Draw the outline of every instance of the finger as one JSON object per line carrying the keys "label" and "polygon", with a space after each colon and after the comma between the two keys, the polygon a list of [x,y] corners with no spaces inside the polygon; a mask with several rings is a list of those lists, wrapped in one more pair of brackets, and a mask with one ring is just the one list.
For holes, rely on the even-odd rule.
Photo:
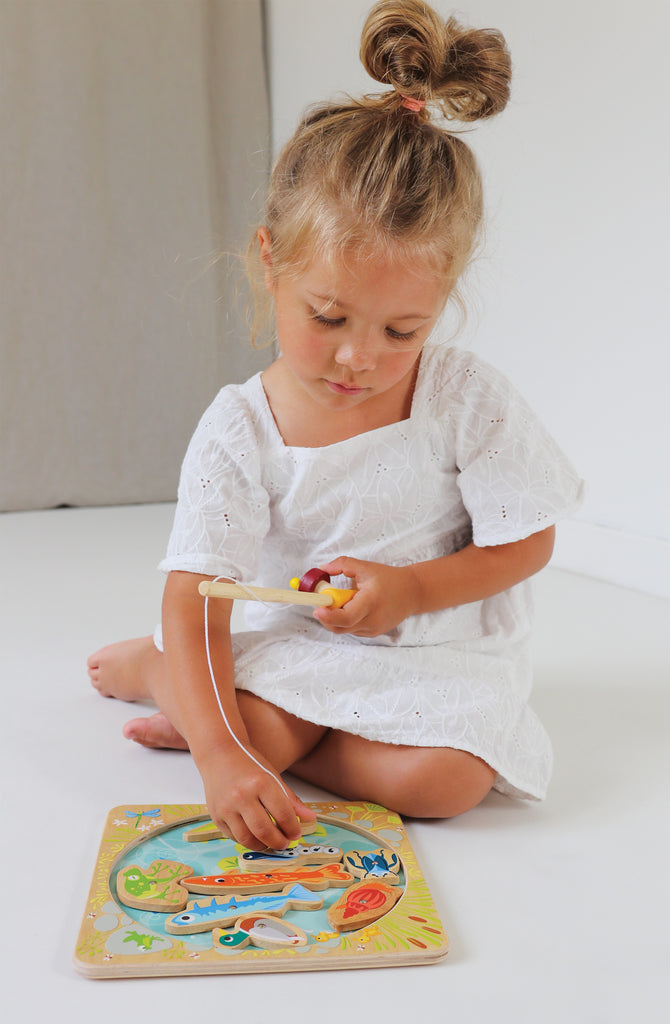
{"label": "finger", "polygon": [[[274,824],[273,818],[261,804],[257,809],[248,811],[243,814],[229,814],[229,825],[230,833],[235,840],[248,849],[262,852],[269,849],[274,850],[283,850],[289,845],[289,841],[282,831]],[[298,825],[298,834],[292,838],[299,838],[302,833]]]}
{"label": "finger", "polygon": [[253,835],[256,842],[261,844],[261,848],[266,848],[278,850],[283,850],[287,848],[291,839],[297,839],[302,834],[296,816],[291,809],[290,814],[294,822],[293,835],[289,836],[277,825],[275,815],[262,804],[258,805],[244,814],[245,824]]}
{"label": "finger", "polygon": [[365,590],[356,587],[353,594],[349,600],[339,608],[333,606],[319,607],[314,610],[320,614],[324,614],[334,622],[339,622],[350,624],[358,620],[369,612],[371,605],[370,597]]}
{"label": "finger", "polygon": [[368,604],[364,597],[356,596],[341,609],[319,608],[314,611],[314,616],[321,624],[335,632],[351,632],[362,624],[368,616],[370,611]]}
{"label": "finger", "polygon": [[[282,779],[282,785],[290,803],[299,830],[302,823],[307,823],[315,821],[317,816],[313,808],[306,804],[300,799],[292,788]],[[284,827],[281,819],[275,816],[278,826]],[[292,816],[290,824],[292,827],[293,821]],[[298,835],[292,838],[299,838]]]}
{"label": "finger", "polygon": [[212,815],[212,821],[222,832],[224,837],[230,838],[246,846],[247,838],[253,842],[254,838],[249,831],[240,815],[232,811],[226,814],[225,818],[218,815]]}
{"label": "finger", "polygon": [[248,849],[258,852],[263,852],[268,848],[267,844],[258,838],[240,815],[236,814],[230,814],[228,818],[227,832],[236,842]]}
{"label": "finger", "polygon": [[365,563],[357,559],[346,556],[341,556],[324,565],[320,566],[322,570],[332,576],[341,575],[354,580],[359,576]]}
{"label": "finger", "polygon": [[346,634],[368,638],[373,638],[382,634],[386,630],[380,628],[374,616],[370,615],[365,615],[350,624],[343,624],[341,619],[336,620],[336,622],[328,621],[321,616],[315,616],[323,627],[334,634]]}
{"label": "finger", "polygon": [[310,807],[304,803],[291,790],[290,792],[293,802],[293,806],[300,823],[311,823],[316,821],[317,817],[316,812]]}
{"label": "finger", "polygon": [[301,801],[290,787],[284,786],[285,795],[272,791],[264,795],[262,802],[267,812],[271,817],[274,825],[288,842],[297,840],[302,837],[302,828],[301,823],[315,820],[316,816],[315,812]]}

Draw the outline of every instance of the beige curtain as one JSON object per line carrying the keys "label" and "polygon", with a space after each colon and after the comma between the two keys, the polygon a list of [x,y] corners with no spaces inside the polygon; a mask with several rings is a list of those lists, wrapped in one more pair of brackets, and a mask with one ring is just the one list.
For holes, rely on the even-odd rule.
{"label": "beige curtain", "polygon": [[244,251],[261,206],[270,151],[261,0],[0,0],[0,510],[42,508],[65,504],[107,504],[169,500],[175,496],[180,462],[197,419],[222,384],[241,381],[267,363],[267,353],[256,353],[249,345],[237,301],[238,265],[229,259],[211,265],[214,253]]}

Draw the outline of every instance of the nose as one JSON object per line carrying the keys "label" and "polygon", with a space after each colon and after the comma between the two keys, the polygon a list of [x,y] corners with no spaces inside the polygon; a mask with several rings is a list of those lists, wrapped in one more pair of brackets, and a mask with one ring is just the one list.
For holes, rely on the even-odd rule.
{"label": "nose", "polygon": [[368,337],[360,336],[351,336],[342,340],[335,353],[335,360],[338,365],[349,368],[354,372],[360,372],[375,369],[377,357],[374,345]]}

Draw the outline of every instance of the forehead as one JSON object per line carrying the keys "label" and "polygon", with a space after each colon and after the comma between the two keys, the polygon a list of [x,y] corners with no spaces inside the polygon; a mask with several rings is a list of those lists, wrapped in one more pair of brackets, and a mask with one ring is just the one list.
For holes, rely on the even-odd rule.
{"label": "forehead", "polygon": [[295,278],[298,287],[321,302],[343,306],[383,306],[391,316],[431,316],[440,311],[448,295],[444,280],[426,265],[418,265],[400,257],[381,256],[374,253],[352,253],[338,260],[317,255]]}

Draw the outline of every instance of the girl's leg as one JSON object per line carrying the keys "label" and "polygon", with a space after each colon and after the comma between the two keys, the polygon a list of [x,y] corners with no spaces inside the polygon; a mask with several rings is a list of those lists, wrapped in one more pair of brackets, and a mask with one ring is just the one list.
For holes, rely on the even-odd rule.
{"label": "girl's leg", "polygon": [[[112,697],[131,702],[138,700],[152,700],[160,707],[158,696],[162,689],[164,677],[163,657],[154,644],[151,636],[111,644],[87,658],[88,673],[92,684],[102,696]],[[123,727],[124,736],[146,746],[155,748],[188,749],[188,743],[173,726],[166,715],[161,711],[151,716],[133,719]]]}
{"label": "girl's leg", "polygon": [[280,773],[290,768],[291,765],[300,760],[317,746],[328,731],[326,727],[313,724],[287,712],[251,693],[238,690],[237,695],[238,706],[247,729],[252,746],[259,750]]}
{"label": "girl's leg", "polygon": [[155,646],[152,637],[147,636],[117,643],[102,648],[87,659],[88,673],[92,684],[102,696],[113,697],[127,701],[146,699],[153,699],[154,674],[161,671],[162,656]]}
{"label": "girl's leg", "polygon": [[341,731],[329,731],[316,748],[291,767],[291,772],[298,777],[349,799],[373,801],[409,817],[452,817],[465,812],[480,803],[491,789],[497,773],[482,760],[467,752],[449,748],[409,747],[377,743]]}
{"label": "girl's leg", "polygon": [[[253,745],[281,772],[289,768],[296,776],[349,799],[371,800],[407,816],[420,817],[450,817],[464,812],[479,803],[491,789],[496,773],[485,762],[466,752],[447,748],[425,748],[398,746],[372,742],[343,732],[332,731],[297,718],[249,693],[238,692],[239,705]],[[150,636],[105,647],[88,659],[91,683],[101,694],[129,701],[150,699],[167,712],[133,720],[124,727],[126,737],[147,746],[188,749],[187,743],[169,721],[169,711],[163,700],[165,678],[163,656],[156,648]]]}
{"label": "girl's leg", "polygon": [[[155,647],[151,636],[110,645],[88,658],[88,669],[92,684],[102,695],[129,701],[151,699],[161,710],[153,716],[133,719],[124,726],[124,736],[146,746],[158,748],[188,749],[187,742],[171,723],[163,654]],[[281,772],[316,746],[325,734],[326,728],[302,720],[247,692],[238,691],[238,705],[247,729],[252,745],[264,755],[277,771]]]}

